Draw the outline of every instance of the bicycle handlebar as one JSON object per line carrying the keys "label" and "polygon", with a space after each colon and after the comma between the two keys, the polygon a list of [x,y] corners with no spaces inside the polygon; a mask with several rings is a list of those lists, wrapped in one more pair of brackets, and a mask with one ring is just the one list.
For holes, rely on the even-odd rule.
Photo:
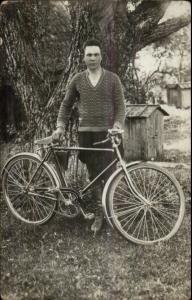
{"label": "bicycle handlebar", "polygon": [[[99,142],[94,143],[93,145],[101,144],[105,143],[110,140],[110,136],[114,136],[121,135],[123,134],[124,130],[120,129],[108,129],[108,134],[107,139],[104,140]],[[54,142],[52,136],[52,135],[35,141],[35,144],[38,145],[46,145],[50,144]]]}
{"label": "bicycle handlebar", "polygon": [[96,145],[103,144],[109,141],[110,140],[112,139],[109,137],[118,137],[116,136],[121,135],[121,137],[124,132],[125,131],[121,129],[117,129],[113,128],[114,129],[108,129],[108,132],[107,139],[97,142],[93,143],[93,145]]}
{"label": "bicycle handlebar", "polygon": [[109,135],[113,135],[111,136],[116,135],[121,135],[125,132],[123,131],[125,130],[121,129],[111,128],[113,129],[108,129],[108,131]]}
{"label": "bicycle handlebar", "polygon": [[107,139],[97,142],[93,143],[93,145],[96,145],[103,144],[109,141],[110,140],[109,136]]}

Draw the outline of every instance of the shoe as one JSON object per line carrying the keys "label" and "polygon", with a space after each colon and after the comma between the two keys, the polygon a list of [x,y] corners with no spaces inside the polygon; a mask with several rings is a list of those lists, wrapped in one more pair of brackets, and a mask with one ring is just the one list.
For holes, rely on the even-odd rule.
{"label": "shoe", "polygon": [[102,227],[104,219],[104,216],[102,210],[98,210],[100,211],[96,212],[95,217],[95,219],[91,227],[91,231],[94,232],[94,235],[100,231]]}

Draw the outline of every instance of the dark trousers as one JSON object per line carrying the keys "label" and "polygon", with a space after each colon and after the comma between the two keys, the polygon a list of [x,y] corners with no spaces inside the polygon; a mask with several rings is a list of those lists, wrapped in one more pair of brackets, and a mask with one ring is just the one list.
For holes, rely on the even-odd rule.
{"label": "dark trousers", "polygon": [[[82,162],[86,164],[88,171],[90,181],[91,180],[92,180],[105,168],[115,159],[115,155],[113,152],[105,151],[92,151],[86,150],[88,151],[80,151],[79,154],[79,158]],[[111,144],[110,141],[106,143],[97,145],[92,145],[95,143],[103,140],[106,139],[107,133],[108,132],[79,132],[79,146],[81,147],[92,148],[111,148]],[[95,189],[93,191],[93,196],[98,205],[99,204],[101,203],[102,191],[105,183],[109,177],[115,170],[116,166],[113,166],[99,179]],[[120,149],[122,156],[123,154],[123,147],[121,143]]]}

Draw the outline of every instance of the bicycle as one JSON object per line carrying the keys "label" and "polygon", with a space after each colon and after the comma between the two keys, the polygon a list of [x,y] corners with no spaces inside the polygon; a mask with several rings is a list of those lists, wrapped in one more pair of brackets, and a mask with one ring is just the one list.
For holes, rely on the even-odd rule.
{"label": "bicycle", "polygon": [[[53,144],[51,136],[35,142],[39,147],[47,150],[43,158],[37,154],[24,152],[15,155],[8,160],[3,169],[2,176],[2,185],[4,198],[10,210],[15,217],[29,224],[42,224],[46,222],[53,216],[54,212],[59,212],[66,217],[73,218],[80,214],[86,219],[92,219],[94,214],[85,212],[82,204],[84,196],[89,189],[96,184],[97,180],[112,167],[118,163],[118,167],[109,178],[104,187],[102,198],[102,205],[105,217],[110,225],[120,233],[126,239],[139,244],[152,244],[160,241],[167,240],[176,234],[183,220],[185,209],[185,201],[183,192],[180,185],[173,175],[166,170],[147,162],[136,161],[127,164],[122,158],[119,148],[123,131],[111,129],[108,132],[106,139],[94,144],[103,144],[110,140],[112,148],[89,148],[60,146],[59,144]],[[66,170],[70,151],[112,151],[115,155],[114,160],[95,178],[78,191],[68,186],[65,176],[62,172],[56,153],[58,151],[65,154]],[[55,164],[54,165],[49,162],[51,156]],[[59,204],[59,211],[56,210]]]}

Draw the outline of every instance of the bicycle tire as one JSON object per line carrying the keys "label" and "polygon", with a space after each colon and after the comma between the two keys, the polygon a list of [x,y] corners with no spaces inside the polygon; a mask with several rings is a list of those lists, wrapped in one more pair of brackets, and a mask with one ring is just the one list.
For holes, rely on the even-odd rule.
{"label": "bicycle tire", "polygon": [[8,161],[3,169],[2,176],[2,189],[4,197],[9,209],[16,218],[26,223],[31,224],[38,225],[43,224],[49,220],[53,215],[55,211],[57,204],[57,199],[54,193],[55,188],[59,184],[54,174],[50,168],[46,163],[43,163],[39,170],[33,179],[31,183],[27,189],[27,186],[32,176],[37,168],[41,162],[40,158],[36,155],[31,153],[22,153],[14,156]]}
{"label": "bicycle tire", "polygon": [[129,176],[134,187],[144,198],[148,200],[148,204],[145,204],[134,195],[129,187],[125,178],[125,173],[123,170],[117,173],[109,187],[108,197],[106,200],[107,214],[114,228],[125,238],[135,243],[147,245],[169,239],[174,236],[180,227],[183,220],[185,209],[185,201],[182,189],[175,177],[166,170],[155,165],[147,163],[143,163],[131,167],[127,169]]}

